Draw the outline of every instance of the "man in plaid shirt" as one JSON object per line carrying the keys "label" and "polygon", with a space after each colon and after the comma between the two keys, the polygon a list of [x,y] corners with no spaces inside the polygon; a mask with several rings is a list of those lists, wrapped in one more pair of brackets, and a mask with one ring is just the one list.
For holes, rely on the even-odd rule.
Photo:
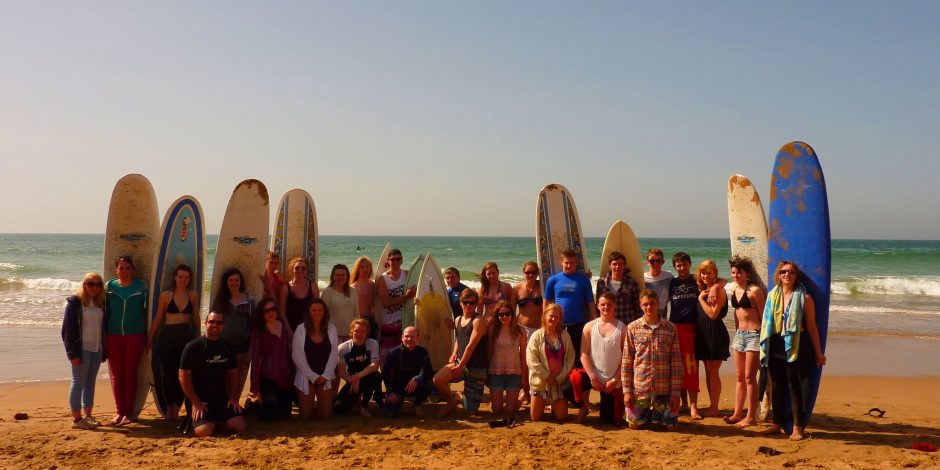
{"label": "man in plaid shirt", "polygon": [[595,298],[598,302],[601,294],[608,292],[614,295],[616,304],[615,317],[626,325],[642,317],[639,305],[638,296],[640,289],[636,281],[629,275],[629,270],[626,266],[626,258],[622,253],[615,251],[608,256],[609,269],[608,273],[597,281]]}
{"label": "man in plaid shirt", "polygon": [[623,354],[623,361],[621,370],[627,421],[631,429],[636,429],[644,424],[652,422],[664,425],[667,430],[674,430],[677,424],[682,382],[682,365],[676,326],[659,315],[659,299],[654,291],[647,289],[641,292],[639,299],[644,316],[628,325]]}

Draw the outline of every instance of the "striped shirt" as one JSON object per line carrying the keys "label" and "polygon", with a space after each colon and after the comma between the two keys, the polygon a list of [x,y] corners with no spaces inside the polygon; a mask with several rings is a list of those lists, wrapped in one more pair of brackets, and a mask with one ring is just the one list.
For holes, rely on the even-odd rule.
{"label": "striped shirt", "polygon": [[638,397],[653,397],[661,395],[669,395],[673,398],[679,398],[683,378],[681,356],[676,326],[667,320],[661,320],[655,327],[647,323],[644,316],[628,325],[621,372],[624,393],[631,393]]}
{"label": "striped shirt", "polygon": [[294,366],[291,353],[292,335],[289,329],[282,322],[282,329],[279,337],[269,332],[266,327],[260,330],[255,329],[251,333],[250,347],[251,357],[250,392],[259,394],[261,378],[272,380],[285,387],[289,387],[294,378]]}

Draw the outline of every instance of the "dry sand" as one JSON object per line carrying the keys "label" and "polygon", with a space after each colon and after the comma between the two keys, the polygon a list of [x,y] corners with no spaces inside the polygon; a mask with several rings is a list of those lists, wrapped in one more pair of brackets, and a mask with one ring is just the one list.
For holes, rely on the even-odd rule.
{"label": "dry sand", "polygon": [[[180,434],[173,426],[158,419],[151,406],[144,410],[141,421],[127,426],[86,431],[71,430],[66,409],[68,382],[0,385],[0,468],[70,468],[191,466],[198,462],[201,467],[341,468],[348,467],[393,468],[671,468],[762,468],[766,467],[885,468],[940,468],[940,454],[911,449],[912,442],[926,442],[940,447],[940,377],[903,377],[825,376],[807,440],[793,444],[782,435],[770,437],[736,429],[713,417],[697,423],[682,416],[678,432],[615,429],[598,425],[595,413],[584,424],[545,422],[532,423],[521,412],[516,427],[491,429],[487,423],[493,416],[470,417],[460,411],[448,419],[418,418],[408,415],[396,420],[347,416],[324,421],[263,423],[251,418],[248,431],[240,436],[222,435],[202,440]],[[104,423],[113,411],[109,386],[103,382],[98,385],[96,415]],[[731,410],[733,378],[723,377],[722,409]],[[874,406],[888,411],[883,418],[870,417],[865,413]],[[764,445],[783,452],[775,457],[756,453]],[[31,418],[20,422],[12,419],[15,412],[27,412]]]}

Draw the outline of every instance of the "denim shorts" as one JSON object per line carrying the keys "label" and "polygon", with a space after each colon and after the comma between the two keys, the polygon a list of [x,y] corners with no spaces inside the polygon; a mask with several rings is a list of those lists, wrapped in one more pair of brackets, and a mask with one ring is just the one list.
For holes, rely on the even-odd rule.
{"label": "denim shorts", "polygon": [[759,348],[760,330],[736,330],[732,344],[732,349],[737,352],[759,352]]}
{"label": "denim shorts", "polygon": [[506,390],[517,390],[521,389],[521,375],[505,374],[490,374],[488,377],[487,386],[492,390],[497,390],[501,391]]}

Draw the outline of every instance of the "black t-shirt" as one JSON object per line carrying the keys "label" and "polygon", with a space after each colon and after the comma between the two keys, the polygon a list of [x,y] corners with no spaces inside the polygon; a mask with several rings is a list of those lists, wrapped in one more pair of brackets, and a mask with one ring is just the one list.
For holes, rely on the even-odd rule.
{"label": "black t-shirt", "polygon": [[669,300],[671,305],[671,309],[669,319],[673,324],[696,324],[698,317],[697,311],[699,290],[696,281],[692,275],[687,278],[683,279],[676,277],[670,280],[669,291]]}
{"label": "black t-shirt", "polygon": [[229,399],[226,387],[226,375],[228,371],[237,368],[236,356],[229,349],[226,343],[221,340],[210,340],[202,336],[187,344],[182,353],[179,369],[192,371],[192,379],[195,391],[200,400],[204,402],[225,402]]}

